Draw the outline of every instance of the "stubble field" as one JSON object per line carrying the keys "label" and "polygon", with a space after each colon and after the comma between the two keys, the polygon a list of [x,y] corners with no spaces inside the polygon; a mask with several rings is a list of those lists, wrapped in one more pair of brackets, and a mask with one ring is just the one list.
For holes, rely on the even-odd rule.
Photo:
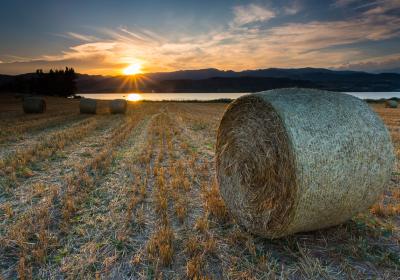
{"label": "stubble field", "polygon": [[[303,233],[276,240],[269,240],[254,236],[239,227],[229,215],[219,194],[215,180],[214,151],[216,131],[227,104],[195,103],[130,102],[127,115],[110,115],[104,100],[97,115],[79,115],[78,100],[48,99],[48,110],[45,114],[23,115],[19,99],[3,97],[0,101],[0,279],[223,279],[326,279],[371,278],[394,279],[400,277],[400,169],[397,163],[387,190],[378,203],[368,211],[339,226],[310,233]],[[390,131],[398,159],[400,155],[400,109],[385,109],[382,104],[373,104],[373,108],[382,118]]]}

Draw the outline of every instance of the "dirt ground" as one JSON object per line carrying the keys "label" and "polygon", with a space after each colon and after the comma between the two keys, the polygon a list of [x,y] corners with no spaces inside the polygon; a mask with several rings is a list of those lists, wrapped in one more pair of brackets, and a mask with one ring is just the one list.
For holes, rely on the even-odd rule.
{"label": "dirt ground", "polygon": [[[20,100],[13,97],[0,97],[0,279],[156,279],[396,279],[400,278],[400,172],[398,162],[384,196],[370,209],[342,225],[314,232],[298,234],[277,240],[268,240],[250,234],[238,227],[227,211],[220,197],[215,179],[214,150],[216,130],[227,104],[167,102],[130,102],[127,115],[109,115],[106,101],[100,103],[99,115],[79,115],[78,100],[47,98],[47,113],[27,115],[22,112]],[[400,155],[400,109],[387,109],[381,104],[372,104],[373,109],[381,116],[391,133],[398,159]]]}

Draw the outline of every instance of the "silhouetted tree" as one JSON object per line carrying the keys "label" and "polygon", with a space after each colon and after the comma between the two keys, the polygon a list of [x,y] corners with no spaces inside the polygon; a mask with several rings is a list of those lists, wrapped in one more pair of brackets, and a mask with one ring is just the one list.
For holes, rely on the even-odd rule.
{"label": "silhouetted tree", "polygon": [[31,93],[45,95],[57,96],[66,97],[74,95],[76,91],[76,74],[73,68],[66,67],[65,70],[50,69],[48,73],[44,73],[42,69],[37,69],[35,76],[31,80],[31,85],[30,89]]}

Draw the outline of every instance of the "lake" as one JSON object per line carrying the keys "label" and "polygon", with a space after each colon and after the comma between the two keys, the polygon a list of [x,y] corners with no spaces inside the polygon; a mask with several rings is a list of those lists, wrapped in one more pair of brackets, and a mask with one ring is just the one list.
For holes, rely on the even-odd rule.
{"label": "lake", "polygon": [[[249,93],[139,93],[141,94],[135,93],[87,93],[83,94],[76,94],[80,96],[87,98],[101,99],[105,100],[118,99],[127,99],[132,101],[145,100],[157,101],[166,100],[209,100],[220,99],[224,98],[235,99]],[[384,99],[395,97],[400,98],[400,92],[346,92],[346,93],[357,97],[363,99],[377,99],[386,98]]]}

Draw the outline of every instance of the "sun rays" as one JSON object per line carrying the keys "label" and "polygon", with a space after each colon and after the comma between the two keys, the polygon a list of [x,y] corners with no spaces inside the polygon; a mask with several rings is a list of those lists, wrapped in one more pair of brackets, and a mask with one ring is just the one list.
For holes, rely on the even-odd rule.
{"label": "sun rays", "polygon": [[136,92],[140,93],[141,92],[145,89],[148,84],[153,84],[156,82],[146,75],[142,75],[142,73],[137,73],[139,74],[126,75],[122,76],[120,86],[119,84],[117,92]]}

